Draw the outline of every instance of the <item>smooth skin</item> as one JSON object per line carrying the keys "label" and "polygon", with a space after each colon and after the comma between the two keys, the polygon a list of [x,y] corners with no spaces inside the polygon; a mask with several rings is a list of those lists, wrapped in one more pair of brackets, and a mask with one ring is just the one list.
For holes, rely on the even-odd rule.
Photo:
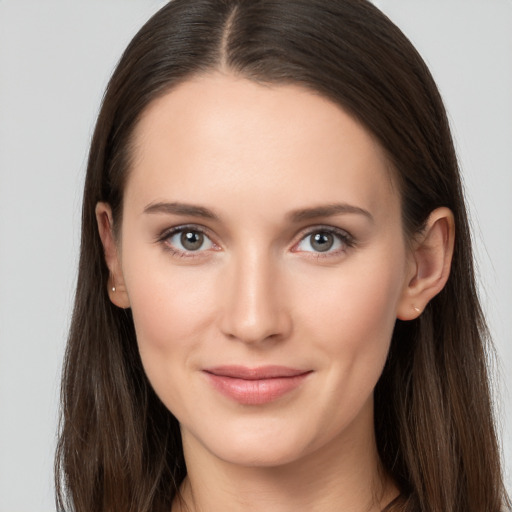
{"label": "smooth skin", "polygon": [[[158,396],[180,422],[188,474],[172,511],[247,511],[284,512],[379,511],[399,493],[393,482],[380,467],[373,426],[373,391],[384,366],[396,318],[411,320],[418,316],[431,298],[442,289],[448,277],[453,248],[454,226],[452,213],[444,207],[432,212],[424,232],[407,241],[401,221],[400,200],[392,169],[380,146],[366,129],[334,103],[295,85],[263,85],[222,72],[194,77],[152,103],[144,113],[134,132],[135,150],[124,196],[121,236],[114,238],[112,213],[108,203],[97,204],[97,221],[111,275],[109,294],[114,305],[132,310],[141,357],[147,375]],[[240,365],[250,369],[275,364],[310,372],[297,388],[265,404],[242,404],[214,389],[204,370],[221,365]]]}

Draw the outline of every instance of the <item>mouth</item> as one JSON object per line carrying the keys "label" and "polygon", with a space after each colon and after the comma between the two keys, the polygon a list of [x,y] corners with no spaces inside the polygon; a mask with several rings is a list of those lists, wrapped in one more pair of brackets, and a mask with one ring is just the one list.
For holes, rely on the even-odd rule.
{"label": "mouth", "polygon": [[280,366],[267,366],[252,368],[241,366],[221,366],[203,370],[213,388],[225,396],[243,405],[260,405],[271,402],[297,389],[307,378],[313,370],[304,370]]}

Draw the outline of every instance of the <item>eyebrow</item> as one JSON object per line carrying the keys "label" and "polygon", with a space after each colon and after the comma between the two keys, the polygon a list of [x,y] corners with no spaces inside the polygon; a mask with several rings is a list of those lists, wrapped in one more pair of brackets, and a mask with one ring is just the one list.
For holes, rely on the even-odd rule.
{"label": "eyebrow", "polygon": [[291,212],[288,216],[291,221],[296,223],[321,217],[328,217],[343,214],[354,214],[363,215],[373,222],[374,219],[370,212],[362,208],[352,205],[344,203],[337,204],[324,205],[317,207],[296,210]]}
{"label": "eyebrow", "polygon": [[176,202],[169,203],[165,202],[158,202],[156,203],[151,203],[144,208],[144,213],[153,214],[159,213],[190,216],[210,219],[213,220],[218,220],[218,216],[208,209],[204,207],[200,206]]}
{"label": "eyebrow", "polygon": [[[299,223],[308,220],[323,217],[327,217],[344,214],[354,214],[363,215],[373,222],[373,216],[365,209],[352,205],[343,203],[332,204],[309,208],[295,210],[289,213],[287,217],[292,223]],[[177,202],[167,203],[169,202],[158,202],[147,205],[144,209],[144,213],[153,214],[163,213],[166,214],[183,215],[204,218],[212,220],[219,220],[218,216],[211,210],[202,206],[195,205]]]}

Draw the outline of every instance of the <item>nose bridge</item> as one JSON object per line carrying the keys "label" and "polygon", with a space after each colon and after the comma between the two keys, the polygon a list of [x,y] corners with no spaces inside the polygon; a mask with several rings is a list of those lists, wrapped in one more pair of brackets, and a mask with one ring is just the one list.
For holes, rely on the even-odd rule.
{"label": "nose bridge", "polygon": [[290,321],[283,299],[283,290],[279,288],[280,279],[278,263],[271,256],[268,252],[258,248],[252,247],[232,259],[226,280],[226,300],[224,305],[222,329],[226,335],[247,343],[255,343],[271,338],[275,339],[284,337],[289,331],[291,326]]}

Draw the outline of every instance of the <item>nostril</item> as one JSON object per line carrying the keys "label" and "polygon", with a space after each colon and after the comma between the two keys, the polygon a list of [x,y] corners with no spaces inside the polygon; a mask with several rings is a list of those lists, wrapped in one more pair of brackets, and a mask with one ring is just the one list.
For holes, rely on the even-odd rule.
{"label": "nostril", "polygon": [[265,308],[265,310],[249,311],[240,303],[230,311],[224,312],[222,324],[222,330],[225,335],[231,339],[238,340],[245,343],[254,344],[265,342],[282,340],[288,336],[291,331],[291,320],[285,312],[277,308]]}

